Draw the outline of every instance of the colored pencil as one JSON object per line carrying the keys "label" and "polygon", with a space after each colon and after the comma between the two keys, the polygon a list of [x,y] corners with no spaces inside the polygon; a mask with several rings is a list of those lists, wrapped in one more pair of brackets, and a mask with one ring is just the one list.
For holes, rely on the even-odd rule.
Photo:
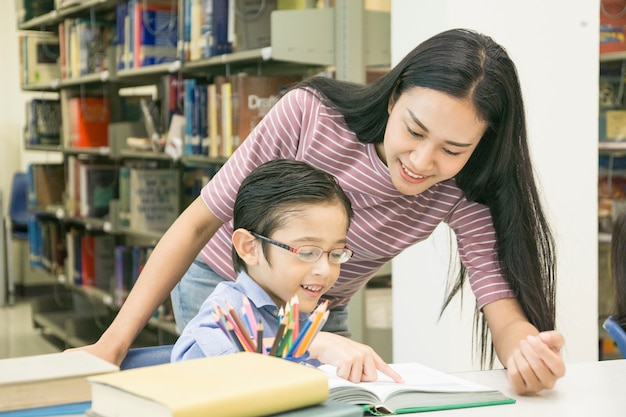
{"label": "colored pencil", "polygon": [[241,317],[240,315],[241,320],[244,324],[248,333],[251,337],[255,337],[254,336],[255,331],[253,331],[252,322],[250,322],[247,313],[246,315],[245,307],[242,306],[241,309]]}
{"label": "colored pencil", "polygon": [[275,356],[282,357],[288,341],[291,339],[291,334],[293,331],[293,323],[289,323],[283,336],[279,345],[278,349]]}
{"label": "colored pencil", "polygon": [[282,320],[284,316],[284,308],[282,306],[279,308],[278,317],[278,322],[280,323]]}
{"label": "colored pencil", "polygon": [[259,353],[263,353],[263,337],[264,327],[262,321],[259,320],[257,324],[256,341],[256,352]]}
{"label": "colored pencil", "polygon": [[227,307],[229,314],[235,322],[247,344],[251,347],[251,351],[256,351],[256,345],[247,331],[243,323],[237,314],[233,306],[227,301]]}
{"label": "colored pencil", "polygon": [[285,320],[284,316],[280,322],[279,326],[269,353],[270,356],[276,356],[276,353],[284,332],[286,327],[286,318]]}
{"label": "colored pencil", "polygon": [[301,344],[308,330],[311,326],[313,322],[313,315],[310,315],[302,328],[295,341],[292,345],[287,354],[286,357],[290,357],[294,355],[296,352],[297,347]]}
{"label": "colored pencil", "polygon": [[231,314],[227,314],[222,308],[218,306],[218,308],[224,316],[229,324],[231,325],[238,339],[243,346],[246,351],[254,352],[256,350],[254,345],[248,342],[249,338],[244,337],[240,327],[236,322],[234,318]]}
{"label": "colored pencil", "polygon": [[227,322],[225,325],[226,331],[227,329],[227,334],[229,337],[232,343],[237,347],[239,351],[248,351],[248,349],[242,344],[233,327],[231,323]]}
{"label": "colored pencil", "polygon": [[327,320],[330,312],[328,310],[322,313],[322,317],[320,321],[316,327],[310,331],[312,332],[310,337],[302,342],[296,352],[296,356],[303,355],[308,349],[313,340],[317,335]]}
{"label": "colored pencil", "polygon": [[292,335],[292,345],[295,344],[296,338],[298,337],[299,333],[299,300],[297,294],[292,297],[291,301],[292,305],[292,312],[294,324],[294,329]]}
{"label": "colored pencil", "polygon": [[242,295],[243,307],[245,311],[244,315],[247,319],[252,328],[253,324],[257,322],[256,318],[249,300],[245,295]]}
{"label": "colored pencil", "polygon": [[313,335],[316,334],[316,329],[318,328],[323,316],[327,309],[328,302],[326,301],[317,307],[312,314],[314,316],[312,325],[308,329],[298,349],[296,349],[295,354],[297,356],[301,356],[306,350],[312,341]]}

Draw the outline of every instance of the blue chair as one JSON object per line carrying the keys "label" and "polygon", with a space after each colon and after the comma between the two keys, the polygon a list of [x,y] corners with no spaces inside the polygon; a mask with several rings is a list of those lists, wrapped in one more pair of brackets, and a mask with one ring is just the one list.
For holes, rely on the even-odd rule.
{"label": "blue chair", "polygon": [[9,206],[9,217],[11,224],[11,233],[14,238],[27,239],[28,223],[29,220],[34,214],[28,210],[28,189],[27,174],[23,172],[16,172],[13,176]]}
{"label": "blue chair", "polygon": [[607,331],[616,343],[622,355],[622,356],[626,358],[626,331],[619,325],[614,316],[609,316],[602,325]]}
{"label": "blue chair", "polygon": [[168,363],[170,362],[170,357],[173,345],[162,345],[160,346],[154,346],[135,348],[130,349],[120,366],[121,370],[131,369]]}

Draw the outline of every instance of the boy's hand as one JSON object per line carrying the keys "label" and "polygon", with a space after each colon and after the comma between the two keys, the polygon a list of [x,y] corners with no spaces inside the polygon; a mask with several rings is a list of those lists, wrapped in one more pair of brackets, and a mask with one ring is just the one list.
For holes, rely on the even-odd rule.
{"label": "boy's hand", "polygon": [[345,337],[335,334],[327,332],[320,332],[313,341],[309,349],[312,358],[316,358],[323,363],[333,365],[337,367],[337,376],[348,380],[355,383],[377,380],[378,376],[377,370],[390,377],[395,382],[400,383],[404,382],[401,376],[386,364],[384,360],[369,346],[351,340]]}

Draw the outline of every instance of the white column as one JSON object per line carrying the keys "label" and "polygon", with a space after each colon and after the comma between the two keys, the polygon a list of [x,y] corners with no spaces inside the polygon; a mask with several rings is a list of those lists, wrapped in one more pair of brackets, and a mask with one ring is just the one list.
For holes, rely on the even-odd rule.
{"label": "white column", "polygon": [[[452,27],[467,27],[486,33],[506,48],[517,65],[525,99],[531,151],[547,215],[556,238],[558,259],[557,304],[557,326],[566,336],[565,357],[567,361],[588,361],[598,359],[597,286],[597,218],[598,56],[599,2],[486,0],[393,0],[392,5],[392,60],[395,64],[418,43],[438,32]],[[447,371],[461,371],[475,368],[470,350],[474,299],[470,291],[465,298],[463,312],[455,305],[438,321],[448,262],[447,232],[443,229],[428,241],[410,248],[393,261],[393,341],[395,362],[416,360]]]}

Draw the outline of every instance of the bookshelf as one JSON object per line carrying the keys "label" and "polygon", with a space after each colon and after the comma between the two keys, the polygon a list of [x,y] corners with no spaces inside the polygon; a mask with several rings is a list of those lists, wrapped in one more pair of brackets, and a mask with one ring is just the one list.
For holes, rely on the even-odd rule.
{"label": "bookshelf", "polygon": [[[294,75],[305,77],[324,71],[334,71],[336,78],[364,83],[366,67],[384,67],[390,65],[390,13],[365,10],[364,1],[341,0],[335,2],[335,7],[295,10],[276,10],[271,13],[271,45],[192,60],[179,50],[176,59],[161,63],[130,68],[118,68],[116,44],[109,45],[106,69],[56,78],[49,82],[21,85],[23,91],[42,92],[59,98],[62,104],[67,98],[78,97],[82,100],[92,95],[106,98],[108,143],[104,146],[86,147],[73,145],[69,140],[67,112],[61,114],[64,126],[60,145],[24,143],[25,150],[61,154],[65,170],[66,184],[62,204],[35,208],[38,219],[50,219],[61,224],[62,242],[66,251],[63,271],[51,273],[55,281],[54,294],[34,303],[33,316],[36,326],[60,339],[69,347],[94,342],[113,317],[124,300],[115,289],[81,285],[76,279],[75,258],[70,253],[75,244],[70,242],[72,234],[106,236],[112,236],[116,245],[148,248],[155,245],[163,231],[125,225],[124,209],[125,203],[120,195],[109,200],[105,216],[91,217],[76,214],[72,192],[72,165],[106,164],[117,168],[143,166],[169,170],[182,178],[181,190],[177,192],[181,212],[185,205],[184,185],[185,175],[194,170],[219,169],[229,155],[210,157],[206,154],[172,154],[129,148],[127,137],[145,135],[145,126],[141,119],[130,120],[121,90],[145,87],[153,87],[153,98],[162,98],[165,90],[164,79],[196,79],[204,82],[216,76],[228,77],[241,73],[259,76]],[[92,23],[101,16],[112,18],[120,9],[118,0],[86,0],[67,8],[56,9],[18,25],[19,30],[60,32],[60,25],[66,25],[74,19],[86,19]],[[149,345],[171,343],[178,333],[172,321],[163,319],[161,312],[157,311],[136,343]],[[177,44],[184,44],[184,16],[186,1],[176,1],[178,17]]]}
{"label": "bookshelf", "polygon": [[622,119],[626,114],[626,104],[623,93],[625,85],[626,63],[626,54],[624,41],[611,40],[614,31],[623,31],[625,22],[623,12],[617,13],[611,8],[618,7],[621,11],[623,4],[608,2],[602,6],[600,13],[599,101],[599,114],[598,151],[599,159],[598,208],[598,309],[599,360],[621,358],[619,351],[615,346],[612,339],[602,325],[605,320],[613,311],[613,300],[614,286],[611,275],[611,237],[614,219],[626,209],[626,198],[624,194],[626,181],[626,121]]}

